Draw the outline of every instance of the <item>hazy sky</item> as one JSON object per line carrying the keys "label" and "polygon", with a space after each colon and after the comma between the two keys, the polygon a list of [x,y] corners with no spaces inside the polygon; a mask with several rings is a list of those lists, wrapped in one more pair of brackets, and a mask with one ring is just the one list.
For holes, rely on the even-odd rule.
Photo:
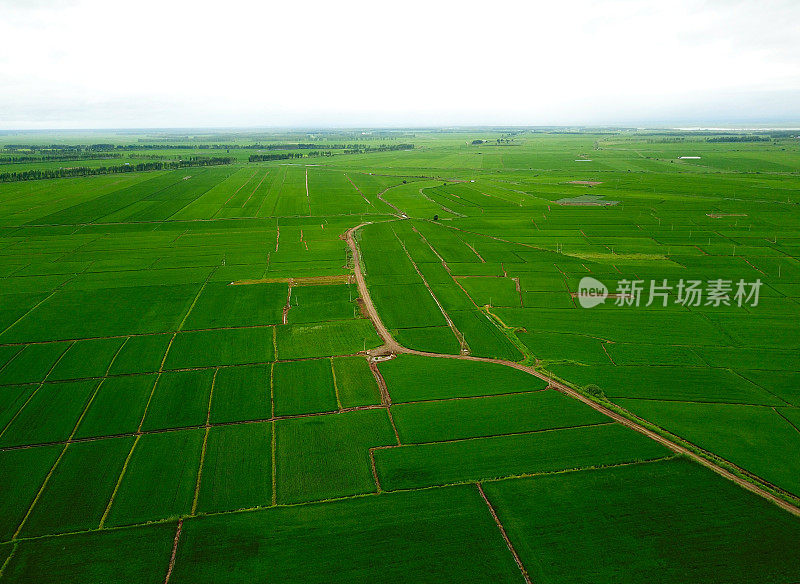
{"label": "hazy sky", "polygon": [[800,0],[662,0],[474,1],[405,0],[401,2],[362,1],[176,0],[0,0],[0,128],[89,128],[118,127],[498,125],[607,124],[800,123]]}

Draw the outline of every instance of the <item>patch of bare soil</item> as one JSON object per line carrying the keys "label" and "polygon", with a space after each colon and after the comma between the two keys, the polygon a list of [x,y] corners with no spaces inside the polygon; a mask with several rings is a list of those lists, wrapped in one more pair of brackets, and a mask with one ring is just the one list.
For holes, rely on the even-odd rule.
{"label": "patch of bare soil", "polygon": [[353,283],[355,279],[353,275],[347,274],[339,274],[341,275],[316,276],[289,278],[284,277],[274,278],[250,279],[233,281],[228,285],[250,285],[270,283],[287,283],[293,286],[315,286],[345,284]]}

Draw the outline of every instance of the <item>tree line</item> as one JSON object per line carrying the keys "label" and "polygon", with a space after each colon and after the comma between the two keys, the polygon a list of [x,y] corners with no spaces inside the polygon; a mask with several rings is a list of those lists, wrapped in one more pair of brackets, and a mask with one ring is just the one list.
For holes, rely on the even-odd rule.
{"label": "tree line", "polygon": [[711,137],[706,139],[707,142],[720,143],[724,142],[727,143],[752,142],[770,142],[771,140],[770,136],[748,135],[744,135],[742,136],[723,136]]}
{"label": "tree line", "polygon": [[[257,154],[249,155],[249,162],[256,162],[291,159],[307,157],[334,156],[334,153],[330,150],[313,150],[306,153]],[[339,154],[358,154],[389,151],[408,150],[415,148],[413,144],[399,144],[395,145],[382,145],[378,147],[370,147],[368,146],[343,149]]]}
{"label": "tree line", "polygon": [[86,151],[95,152],[100,151],[105,152],[110,151],[115,149],[115,145],[111,144],[84,144],[76,145],[54,144],[47,145],[29,144],[8,144],[3,146],[3,149],[13,151],[23,150],[33,152],[38,152],[44,155],[49,153],[62,154],[65,152],[81,152]]}
{"label": "tree line", "polygon": [[253,154],[249,156],[249,162],[257,162],[277,160],[283,160],[297,158],[302,158],[304,155],[300,153],[289,153],[287,154]]}
{"label": "tree line", "polygon": [[12,182],[33,180],[78,177],[146,171],[165,170],[173,170],[188,167],[223,165],[233,163],[234,159],[230,157],[192,157],[185,160],[164,162],[158,161],[136,163],[113,166],[87,167],[83,166],[54,169],[33,169],[25,171],[0,173],[0,182]]}
{"label": "tree line", "polygon": [[47,146],[30,144],[10,144],[2,147],[6,150],[15,151],[24,150],[33,153],[37,152],[42,155],[51,154],[63,154],[67,152],[103,152],[149,150],[228,150],[232,148],[246,150],[339,150],[360,151],[369,150],[373,151],[404,150],[414,148],[413,144],[381,144],[377,146],[355,143],[348,144],[342,143],[327,144],[298,142],[292,143],[232,145],[228,144],[166,144],[162,143],[112,144],[99,143],[95,144],[69,145],[52,144]]}
{"label": "tree line", "polygon": [[76,153],[74,154],[48,154],[39,156],[33,155],[11,156],[0,156],[0,163],[21,163],[73,161],[82,160],[105,159],[115,159],[122,158],[123,155],[119,153]]}

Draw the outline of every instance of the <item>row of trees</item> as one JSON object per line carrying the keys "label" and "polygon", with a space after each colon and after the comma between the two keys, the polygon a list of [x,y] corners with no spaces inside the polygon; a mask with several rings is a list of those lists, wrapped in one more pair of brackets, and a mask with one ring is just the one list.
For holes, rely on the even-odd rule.
{"label": "row of trees", "polygon": [[355,152],[376,151],[405,150],[414,148],[414,144],[382,144],[378,146],[374,146],[363,144],[324,144],[302,143],[291,143],[287,144],[282,144],[254,145],[242,147],[247,148],[269,150],[337,150],[343,150],[349,153]]}
{"label": "row of trees", "polygon": [[230,150],[230,148],[250,150],[347,150],[356,151],[373,150],[377,151],[394,150],[400,150],[413,148],[413,144],[382,144],[378,146],[356,143],[347,144],[341,143],[322,144],[318,143],[283,143],[236,145],[215,143],[211,144],[140,143],[135,144],[116,144],[63,145],[55,144],[47,146],[30,144],[12,144],[4,146],[5,151],[27,151],[32,153],[62,155],[66,152],[82,153],[91,152],[131,151],[146,150]]}
{"label": "row of trees", "polygon": [[300,153],[287,153],[285,154],[254,154],[249,156],[249,162],[257,162],[277,160],[283,160],[297,158],[302,158],[304,155]]}
{"label": "row of trees", "polygon": [[0,156],[0,163],[21,163],[44,162],[54,162],[101,159],[117,159],[122,157],[123,155],[119,153],[74,153],[72,154],[66,154],[7,156]]}
{"label": "row of trees", "polygon": [[[249,155],[249,162],[260,162],[265,161],[290,159],[308,157],[331,156],[335,154],[330,150],[313,150],[305,153],[257,154]],[[348,148],[343,150],[338,154],[359,154],[377,152],[405,150],[409,150],[414,148],[414,144],[398,144],[396,145],[382,145],[378,147],[373,147],[365,146],[354,148]]]}
{"label": "row of trees", "polygon": [[313,149],[320,150],[338,150],[353,149],[361,147],[357,144],[336,144],[302,143],[290,143],[286,144],[279,144],[257,145],[249,146],[253,148],[272,150],[292,150],[296,149],[305,150],[309,150]]}
{"label": "row of trees", "polygon": [[145,171],[164,170],[173,170],[188,167],[221,165],[234,163],[233,157],[192,157],[185,160],[163,162],[159,161],[145,162],[112,166],[88,167],[83,166],[54,169],[34,169],[18,172],[8,172],[0,173],[0,182],[13,182],[31,180],[77,177]]}
{"label": "row of trees", "polygon": [[[397,145],[400,146],[408,146],[406,147],[394,147],[360,148],[346,149],[336,154],[357,154],[372,153],[391,151],[406,150],[413,149],[413,145]],[[317,150],[308,152],[308,157],[327,156],[333,156],[335,153],[329,150],[323,151],[315,151]]]}
{"label": "row of trees", "polygon": [[[511,144],[513,140],[506,138],[499,138],[495,140],[496,145],[507,144]],[[491,140],[476,139],[471,142],[472,145],[478,145],[487,144],[491,143]]]}
{"label": "row of trees", "polygon": [[38,152],[44,155],[49,153],[56,154],[62,154],[66,152],[107,152],[115,149],[115,145],[111,144],[68,145],[64,144],[39,145],[35,144],[8,144],[2,147],[4,150],[15,151],[23,150],[33,152]]}
{"label": "row of trees", "polygon": [[750,135],[742,135],[740,136],[723,136],[711,137],[706,139],[707,142],[722,143],[722,142],[726,143],[731,142],[731,143],[746,142],[770,142],[771,140],[770,136]]}

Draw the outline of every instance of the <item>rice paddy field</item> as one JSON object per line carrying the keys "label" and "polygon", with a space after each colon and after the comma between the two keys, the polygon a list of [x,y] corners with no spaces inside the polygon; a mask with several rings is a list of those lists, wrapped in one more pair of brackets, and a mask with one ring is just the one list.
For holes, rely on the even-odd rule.
{"label": "rice paddy field", "polygon": [[[222,164],[0,182],[0,583],[451,582],[791,583],[800,581],[800,142],[791,132],[761,133],[761,141],[719,141],[731,133],[553,128],[254,133],[184,136],[156,133],[0,133],[0,174],[211,156],[231,158]],[[63,162],[64,148],[95,143],[116,157]],[[584,308],[586,278],[606,288],[604,302]]]}

